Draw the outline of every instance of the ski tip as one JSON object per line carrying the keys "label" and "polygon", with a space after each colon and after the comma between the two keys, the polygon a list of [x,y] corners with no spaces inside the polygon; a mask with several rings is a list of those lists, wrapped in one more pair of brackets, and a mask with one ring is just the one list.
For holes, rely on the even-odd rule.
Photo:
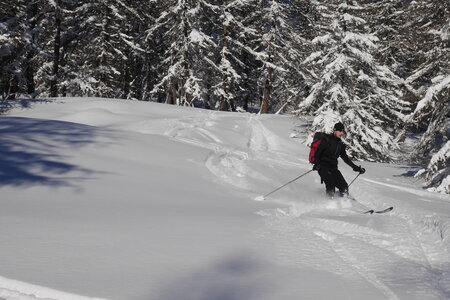
{"label": "ski tip", "polygon": [[256,201],[264,201],[265,199],[265,197],[261,195],[262,196],[258,196],[253,199]]}
{"label": "ski tip", "polygon": [[376,211],[376,213],[384,213],[389,212],[393,210],[393,207],[390,207],[383,210],[379,211]]}
{"label": "ski tip", "polygon": [[364,214],[373,214],[375,212],[372,208],[372,210],[367,210],[369,211],[364,212]]}

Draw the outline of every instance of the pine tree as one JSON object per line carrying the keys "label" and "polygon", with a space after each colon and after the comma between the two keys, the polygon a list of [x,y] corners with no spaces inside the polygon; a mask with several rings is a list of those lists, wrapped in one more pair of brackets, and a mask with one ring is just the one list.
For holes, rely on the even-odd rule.
{"label": "pine tree", "polygon": [[409,27],[408,23],[410,19],[407,2],[403,0],[382,0],[380,1],[373,1],[367,5],[367,12],[365,16],[372,28],[372,32],[379,38],[378,45],[378,50],[375,54],[378,61],[384,65],[388,66],[396,75],[402,78],[406,78],[411,73],[413,65],[415,64],[416,56],[412,54],[416,47],[414,35]]}
{"label": "pine tree", "polygon": [[209,35],[205,34],[203,25],[200,20],[206,16],[210,17],[214,15],[214,10],[216,7],[205,0],[196,1],[192,0],[169,0],[167,1],[160,1],[158,9],[160,14],[155,20],[155,24],[148,29],[147,34],[147,40],[157,40],[159,44],[156,49],[159,51],[160,56],[155,67],[159,72],[157,79],[151,93],[159,97],[164,95],[164,103],[190,106],[194,105],[194,100],[202,100],[204,96],[207,92],[201,78],[198,77],[201,72],[200,68],[204,68],[205,64],[209,64],[209,61],[203,61],[203,53],[207,57],[215,54],[208,49],[215,48],[216,44]]}
{"label": "pine tree", "polygon": [[219,110],[233,110],[237,109],[247,111],[258,95],[257,69],[261,65],[260,52],[256,50],[257,46],[255,42],[259,36],[258,30],[254,27],[255,21],[255,11],[258,6],[258,1],[252,0],[232,0],[225,3],[218,3],[220,18],[220,23],[216,26],[218,39],[218,60],[215,68],[218,72],[215,77],[217,82],[211,88],[212,93],[218,97],[216,102]]}
{"label": "pine tree", "polygon": [[[49,91],[51,75],[51,63],[52,51],[47,51],[46,47],[51,44],[53,28],[52,6],[46,1],[31,1],[16,0],[2,8],[0,32],[1,39],[4,43],[0,47],[0,70],[1,74],[0,85],[0,91],[3,97],[11,99],[22,96],[35,97],[44,90]],[[50,71],[43,73],[39,71],[46,68]],[[45,82],[45,87],[41,83]]]}
{"label": "pine tree", "polygon": [[438,77],[434,78],[434,83],[427,91],[426,95],[418,104],[415,111],[408,118],[408,123],[417,125],[422,122],[426,123],[427,129],[417,145],[413,157],[423,159],[429,162],[424,174],[427,180],[427,184],[439,191],[450,193],[450,103],[448,100],[450,97],[450,75],[443,77]]}
{"label": "pine tree", "polygon": [[64,70],[65,58],[66,53],[70,53],[71,39],[67,37],[70,30],[67,25],[67,14],[73,9],[74,1],[68,0],[61,0],[57,1],[39,1],[35,3],[37,7],[33,8],[39,13],[35,16],[36,22],[37,33],[34,38],[34,43],[36,46],[32,60],[35,88],[36,86],[36,94],[46,97],[51,97],[64,96],[65,94],[63,83],[67,75]]}
{"label": "pine tree", "polygon": [[430,190],[438,192],[450,194],[450,140],[447,141],[438,152],[433,155],[425,171],[425,174],[429,188]]}
{"label": "pine tree", "polygon": [[27,1],[15,0],[16,5],[9,8],[1,27],[3,39],[8,41],[0,55],[0,69],[2,73],[0,88],[4,97],[14,98],[18,95],[63,96],[67,95],[82,96],[99,96],[133,98],[141,97],[142,83],[142,68],[145,51],[139,46],[143,38],[142,24],[149,22],[146,18],[147,2],[138,4],[141,10],[136,9],[137,4],[130,0],[109,0],[86,3],[74,0],[42,1]]}
{"label": "pine tree", "polygon": [[25,61],[27,45],[25,37],[25,26],[27,15],[27,6],[25,1],[16,0],[11,6],[1,2],[0,9],[0,91],[2,99],[15,99],[17,95],[25,92],[24,86],[26,86],[26,78],[23,67]]}
{"label": "pine tree", "polygon": [[304,62],[310,69],[312,74],[316,74],[318,81],[312,88],[310,95],[300,104],[297,113],[312,113],[316,116],[313,123],[313,131],[328,131],[336,121],[340,121],[344,123],[350,136],[348,141],[350,153],[361,158],[369,160],[386,161],[391,159],[392,151],[396,145],[392,140],[392,136],[395,126],[403,117],[402,111],[407,104],[399,100],[398,85],[401,80],[386,67],[378,63],[373,54],[376,53],[378,38],[370,32],[370,28],[364,18],[365,9],[354,1],[322,1],[317,8],[321,14],[321,18],[318,22],[319,35],[312,42],[318,48]]}
{"label": "pine tree", "polygon": [[299,103],[307,97],[310,91],[310,87],[314,84],[314,78],[302,64],[305,58],[311,54],[312,50],[312,46],[311,42],[315,34],[315,21],[317,17],[317,12],[313,4],[308,0],[297,0],[295,1],[289,1],[288,13],[288,17],[290,32],[283,48],[282,49],[283,55],[286,59],[283,68],[287,70],[276,77],[275,88],[273,92],[274,96],[273,107],[278,111],[290,112],[296,109]]}
{"label": "pine tree", "polygon": [[[142,69],[136,70],[136,66],[141,64],[145,51],[141,45],[143,38],[139,31],[145,21],[143,15],[145,11],[145,5],[141,4],[139,9],[133,5],[132,1],[108,0],[96,0],[78,7],[71,18],[67,18],[66,27],[72,28],[72,32],[66,34],[71,36],[75,47],[71,47],[71,53],[67,52],[66,66],[66,74],[72,74],[63,81],[66,88],[73,95],[85,95],[106,97],[135,98],[130,86]],[[74,22],[75,18],[81,17],[81,21]],[[138,84],[139,79],[133,84]]]}
{"label": "pine tree", "polygon": [[450,16],[450,2],[421,1],[420,3],[416,2],[411,7],[412,24],[417,38],[416,51],[415,55],[418,59],[415,69],[405,81],[414,87],[416,94],[421,97],[413,113],[407,117],[407,124],[418,128],[424,133],[415,147],[413,158],[428,164],[425,174],[429,186],[434,186],[437,190],[449,193],[448,183],[450,179],[449,141],[450,137]]}
{"label": "pine tree", "polygon": [[267,113],[271,110],[278,110],[297,98],[300,91],[305,88],[305,76],[300,67],[300,63],[305,55],[305,50],[306,40],[302,35],[302,25],[304,25],[303,19],[300,16],[300,12],[308,10],[309,1],[291,1],[269,0],[263,0],[259,2],[255,15],[256,22],[254,24],[256,32],[259,33],[257,48],[259,53],[257,58],[262,62],[262,67],[260,71],[260,84],[262,91],[262,96],[260,113]]}

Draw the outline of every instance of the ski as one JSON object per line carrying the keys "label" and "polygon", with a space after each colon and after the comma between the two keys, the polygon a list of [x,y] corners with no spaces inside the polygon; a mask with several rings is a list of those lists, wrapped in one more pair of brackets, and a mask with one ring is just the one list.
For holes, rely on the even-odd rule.
{"label": "ski", "polygon": [[393,206],[389,207],[385,209],[381,210],[377,210],[371,209],[367,211],[363,212],[363,214],[371,214],[375,213],[380,214],[389,212],[393,210]]}
{"label": "ski", "polygon": [[357,203],[358,203],[358,205],[368,210],[361,212],[364,214],[372,214],[376,213],[377,214],[381,214],[389,212],[393,210],[395,208],[392,206],[385,209],[380,210],[370,209],[351,196],[347,196],[347,198]]}

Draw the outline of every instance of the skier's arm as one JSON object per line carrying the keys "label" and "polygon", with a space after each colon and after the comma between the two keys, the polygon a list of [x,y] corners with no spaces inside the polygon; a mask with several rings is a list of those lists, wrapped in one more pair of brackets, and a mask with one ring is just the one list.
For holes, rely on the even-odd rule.
{"label": "skier's arm", "polygon": [[351,161],[346,152],[346,146],[344,145],[340,154],[340,156],[344,161],[347,164],[355,171],[360,171],[360,167],[356,165]]}

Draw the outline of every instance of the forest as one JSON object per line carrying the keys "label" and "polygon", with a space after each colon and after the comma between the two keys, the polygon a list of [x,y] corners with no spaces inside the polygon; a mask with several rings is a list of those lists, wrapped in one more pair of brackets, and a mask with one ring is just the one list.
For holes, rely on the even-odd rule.
{"label": "forest", "polygon": [[345,141],[352,156],[366,161],[389,162],[399,161],[419,165],[417,176],[423,177],[431,190],[450,194],[450,1],[422,0],[194,0],[0,0],[0,98],[6,101],[63,97],[101,97],[148,101],[226,111],[291,114],[298,118],[311,117],[310,132],[329,130],[333,122],[342,121],[350,135]]}

